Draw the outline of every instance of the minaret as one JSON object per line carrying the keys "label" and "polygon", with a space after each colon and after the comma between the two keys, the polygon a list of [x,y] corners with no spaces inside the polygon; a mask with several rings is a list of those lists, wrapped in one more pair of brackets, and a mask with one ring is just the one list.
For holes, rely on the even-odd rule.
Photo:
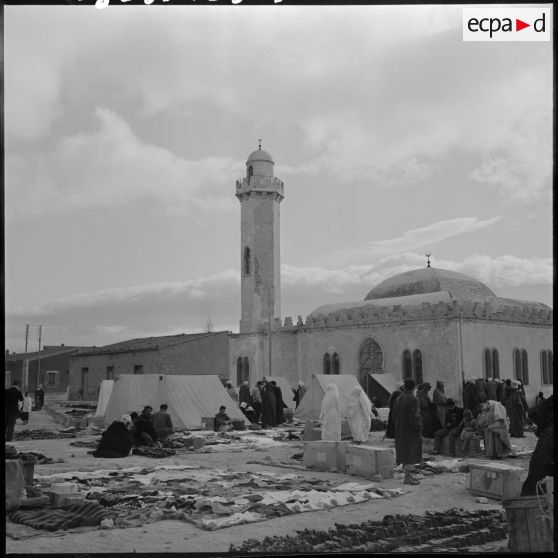
{"label": "minaret", "polygon": [[236,181],[236,195],[241,205],[241,310],[240,333],[257,332],[270,323],[273,327],[274,320],[281,316],[280,253],[280,203],[284,196],[284,183],[274,176],[274,160],[270,154],[261,149],[261,139],[259,148],[250,154],[246,162],[246,177]]}

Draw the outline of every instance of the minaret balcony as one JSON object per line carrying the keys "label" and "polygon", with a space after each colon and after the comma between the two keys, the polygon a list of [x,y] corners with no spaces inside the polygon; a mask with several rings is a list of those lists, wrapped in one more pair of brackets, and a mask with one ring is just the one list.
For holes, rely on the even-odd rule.
{"label": "minaret balcony", "polygon": [[282,199],[284,196],[284,185],[283,181],[276,177],[268,176],[252,176],[249,178],[243,178],[236,181],[236,196],[240,198],[247,194],[252,192],[271,193],[277,194]]}

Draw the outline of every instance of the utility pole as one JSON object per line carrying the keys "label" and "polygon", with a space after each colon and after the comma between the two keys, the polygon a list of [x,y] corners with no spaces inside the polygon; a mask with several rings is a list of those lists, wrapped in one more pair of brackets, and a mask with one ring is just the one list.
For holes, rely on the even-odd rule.
{"label": "utility pole", "polygon": [[28,371],[27,352],[28,344],[29,328],[29,324],[26,324],[25,335],[25,350],[23,364],[22,377],[23,391],[28,390]]}
{"label": "utility pole", "polygon": [[40,361],[41,341],[42,325],[39,325],[38,334],[38,341],[39,345],[38,352],[37,375],[37,389],[40,384]]}

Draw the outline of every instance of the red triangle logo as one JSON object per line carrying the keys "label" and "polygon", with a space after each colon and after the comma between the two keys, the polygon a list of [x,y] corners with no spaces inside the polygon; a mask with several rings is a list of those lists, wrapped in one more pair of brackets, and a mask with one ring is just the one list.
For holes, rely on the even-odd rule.
{"label": "red triangle logo", "polygon": [[516,18],[516,31],[519,31],[526,28],[526,27],[530,27],[530,24],[526,23],[525,22],[521,20]]}

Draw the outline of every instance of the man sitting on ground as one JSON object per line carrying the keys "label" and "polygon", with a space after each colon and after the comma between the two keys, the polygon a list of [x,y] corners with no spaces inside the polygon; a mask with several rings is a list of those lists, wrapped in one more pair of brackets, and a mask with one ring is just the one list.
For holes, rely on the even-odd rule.
{"label": "man sitting on ground", "polygon": [[152,413],[152,406],[146,406],[138,418],[135,424],[135,444],[140,445],[155,446],[157,441],[157,435],[154,429],[151,421]]}
{"label": "man sitting on ground", "polygon": [[134,439],[130,429],[132,422],[130,415],[123,415],[120,421],[114,421],[103,433],[97,449],[91,454],[95,457],[119,458],[128,456],[134,443]]}
{"label": "man sitting on ground", "polygon": [[219,413],[216,414],[214,418],[214,430],[217,432],[227,432],[232,430],[232,422],[230,418],[226,413],[226,407],[222,405],[219,409]]}
{"label": "man sitting on ground", "polygon": [[444,428],[437,430],[434,435],[435,440],[433,454],[437,454],[441,453],[441,448],[443,440],[446,436],[449,436],[449,450],[450,456],[455,457],[455,439],[460,435],[461,431],[459,427],[463,414],[463,410],[456,407],[455,402],[451,399],[447,399],[446,404],[446,411],[445,424]]}
{"label": "man sitting on ground", "polygon": [[156,434],[158,440],[163,441],[171,434],[173,433],[173,426],[171,418],[167,411],[168,405],[164,403],[160,405],[160,410],[152,415],[152,424]]}

